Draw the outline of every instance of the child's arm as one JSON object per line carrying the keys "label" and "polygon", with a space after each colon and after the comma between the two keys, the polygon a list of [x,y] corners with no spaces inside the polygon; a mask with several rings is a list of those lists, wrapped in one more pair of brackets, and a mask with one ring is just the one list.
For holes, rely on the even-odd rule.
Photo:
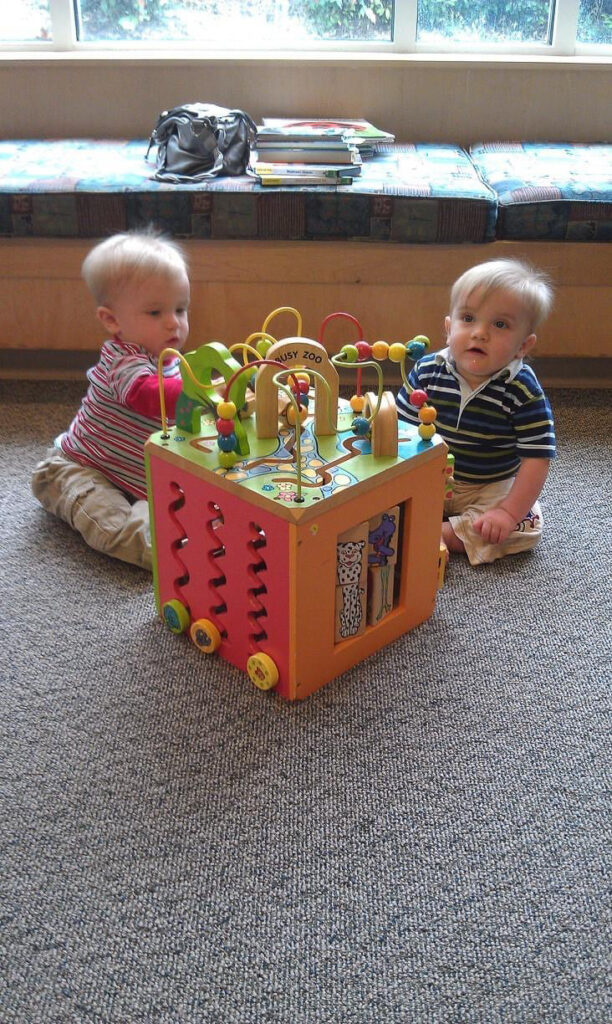
{"label": "child's arm", "polygon": [[550,463],[550,459],[530,457],[522,460],[511,489],[499,505],[489,510],[474,520],[473,526],[481,535],[484,540],[492,544],[500,544],[504,542],[530,510],[542,491],[548,472]]}
{"label": "child's arm", "polygon": [[[125,403],[127,407],[141,415],[153,420],[161,420],[161,409],[157,374],[142,374],[136,377],[125,397]],[[165,378],[163,382],[166,413],[169,419],[174,419],[175,409],[178,398],[182,388],[182,380],[180,376]]]}

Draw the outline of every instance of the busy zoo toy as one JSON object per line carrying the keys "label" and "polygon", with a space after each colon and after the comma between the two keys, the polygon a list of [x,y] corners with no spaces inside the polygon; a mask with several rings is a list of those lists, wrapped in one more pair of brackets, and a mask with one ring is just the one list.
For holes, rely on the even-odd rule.
{"label": "busy zoo toy", "polygon": [[[412,391],[411,400],[419,410],[420,427],[399,422],[393,393],[384,389],[381,363],[388,359],[398,364],[407,390],[405,360],[419,358],[429,345],[421,336],[407,343],[365,342],[359,322],[349,314],[333,313],[323,321],[317,340],[302,337],[301,315],[289,306],[270,313],[261,330],[229,348],[214,341],[184,355],[167,348],[159,360],[162,430],[152,435],[145,448],[152,539],[156,603],[161,617],[174,633],[186,632],[201,652],[217,654],[244,671],[259,689],[273,689],[287,699],[303,698],[431,615],[440,579],[440,536],[444,495],[448,482],[447,447],[434,430],[436,413],[424,392]],[[168,426],[163,395],[162,360],[170,355],[180,357],[183,389],[176,408],[174,427]],[[323,343],[325,328],[334,319],[348,322],[359,337],[330,357]],[[296,317],[296,335],[278,340],[268,332],[272,319],[282,312]],[[357,375],[356,391],[349,400],[339,398],[339,374],[350,370]],[[364,369],[376,374],[377,390],[362,391],[361,380]]]}

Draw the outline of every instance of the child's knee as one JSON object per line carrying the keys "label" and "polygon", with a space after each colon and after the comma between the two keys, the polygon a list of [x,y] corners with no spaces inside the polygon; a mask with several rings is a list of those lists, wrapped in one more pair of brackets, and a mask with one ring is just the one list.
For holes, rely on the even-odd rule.
{"label": "child's knee", "polygon": [[32,474],[30,483],[33,495],[47,511],[73,526],[73,511],[76,501],[94,486],[87,471],[80,465],[72,462],[56,449],[48,451],[47,457],[36,466]]}
{"label": "child's knee", "polygon": [[148,507],[146,501],[138,501],[132,504],[122,491],[110,484],[110,488],[94,489],[76,501],[73,513],[73,525],[90,547],[110,556],[150,570],[152,566],[151,543],[148,516]]}

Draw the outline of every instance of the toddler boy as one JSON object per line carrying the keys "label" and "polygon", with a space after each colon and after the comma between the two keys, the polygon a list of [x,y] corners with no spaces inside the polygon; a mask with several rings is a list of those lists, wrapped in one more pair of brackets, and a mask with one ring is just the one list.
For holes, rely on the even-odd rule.
{"label": "toddler boy", "polygon": [[[187,339],[190,289],[185,258],[179,246],[149,230],[115,235],[95,246],[83,261],[82,273],[96,303],[96,314],[109,336],[102,346],[98,362],[87,373],[89,387],[71,424],[57,439],[32,474],[32,491],[44,508],[66,521],[92,548],[150,570],[152,562],[144,462],[144,444],[150,434],[161,427],[161,413],[158,382],[158,357],[165,348],[182,349]],[[170,356],[163,361],[163,382],[166,411],[171,421],[182,386],[177,357]]]}
{"label": "toddler boy", "polygon": [[[534,547],[542,536],[542,515],[539,499],[556,447],[551,407],[532,369],[522,361],[536,343],[535,329],[550,311],[553,295],[547,276],[524,263],[513,259],[498,259],[479,265],[462,274],[451,289],[450,314],[445,320],[447,347],[420,359],[407,377],[411,388],[424,390],[437,412],[436,426],[455,458],[453,495],[446,503],[442,539],[451,552],[465,552],[473,565],[484,563]],[[397,401],[399,416],[418,425],[418,411],[410,402],[410,390],[402,386]]]}

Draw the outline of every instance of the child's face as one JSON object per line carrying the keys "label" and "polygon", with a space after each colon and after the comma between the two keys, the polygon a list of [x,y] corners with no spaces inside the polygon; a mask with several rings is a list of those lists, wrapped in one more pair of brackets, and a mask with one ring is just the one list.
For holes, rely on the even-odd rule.
{"label": "child's face", "polygon": [[457,370],[472,388],[478,387],[515,358],[524,356],[535,344],[536,336],[531,332],[528,314],[520,300],[515,294],[504,289],[496,289],[483,296],[483,289],[475,289],[445,320],[448,346]]}
{"label": "child's face", "polygon": [[143,347],[154,357],[158,357],[164,348],[170,347],[181,351],[189,334],[188,312],[190,297],[190,286],[186,275],[171,277],[164,275],[155,275],[120,291],[109,307],[100,307],[97,314],[108,331],[125,342]]}

